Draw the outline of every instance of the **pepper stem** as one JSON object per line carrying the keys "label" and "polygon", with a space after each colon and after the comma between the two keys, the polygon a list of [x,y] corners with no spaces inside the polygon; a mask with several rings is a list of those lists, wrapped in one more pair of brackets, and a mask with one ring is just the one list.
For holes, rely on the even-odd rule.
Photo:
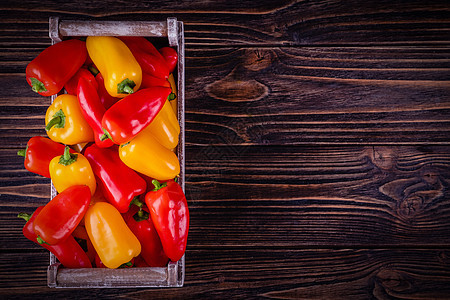
{"label": "pepper stem", "polygon": [[37,79],[32,77],[30,80],[32,86],[32,90],[35,92],[39,93],[40,92],[46,92],[47,90],[43,82],[42,82]]}
{"label": "pepper stem", "polygon": [[100,138],[100,141],[103,141],[109,138],[110,139],[113,141],[113,140],[110,134],[106,129],[102,128],[102,129],[104,133]]}
{"label": "pepper stem", "polygon": [[162,183],[161,184],[158,180],[154,179],[153,178],[152,183],[155,187],[152,191],[157,191],[167,186],[167,182]]}
{"label": "pepper stem", "polygon": [[132,87],[131,89],[131,87],[127,85],[128,86],[125,86],[123,87],[123,91],[128,94],[132,94],[134,91]]}
{"label": "pepper stem", "polygon": [[65,115],[62,109],[61,109],[55,113],[52,117],[52,118],[47,124],[45,128],[46,131],[49,131],[52,127],[59,128],[64,128],[65,124]]}
{"label": "pepper stem", "polygon": [[66,146],[64,152],[64,153],[60,158],[58,162],[60,164],[67,166],[77,161],[78,154],[70,153],[70,147],[68,146]]}
{"label": "pepper stem", "polygon": [[172,92],[171,92],[168,97],[167,99],[170,101],[174,100],[176,98],[176,94]]}
{"label": "pepper stem", "polygon": [[88,69],[91,73],[92,74],[95,76],[99,73],[99,71],[96,67],[92,66],[89,66]]}
{"label": "pepper stem", "polygon": [[136,86],[135,82],[127,78],[118,84],[117,85],[117,92],[118,94],[122,94],[126,93],[127,94],[131,94],[135,91],[132,89]]}
{"label": "pepper stem", "polygon": [[146,211],[142,209],[141,208],[138,212],[133,215],[133,219],[137,222],[148,220],[150,216],[150,214]]}
{"label": "pepper stem", "polygon": [[20,218],[24,219],[27,222],[31,219],[32,215],[27,213],[22,213],[22,212],[18,214],[17,217]]}
{"label": "pepper stem", "polygon": [[43,244],[44,244],[51,245],[45,241],[39,236],[37,236],[37,242],[42,245]]}
{"label": "pepper stem", "polygon": [[145,204],[141,201],[140,201],[138,196],[134,197],[130,203],[130,206],[134,204],[135,205],[139,207],[139,208],[143,208],[141,207]]}
{"label": "pepper stem", "polygon": [[17,155],[25,157],[26,155],[26,153],[27,149],[22,149],[17,151]]}

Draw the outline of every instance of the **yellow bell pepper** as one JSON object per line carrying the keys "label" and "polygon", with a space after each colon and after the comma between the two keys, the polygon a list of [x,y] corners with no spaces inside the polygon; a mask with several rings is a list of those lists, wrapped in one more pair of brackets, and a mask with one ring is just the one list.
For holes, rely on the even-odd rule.
{"label": "yellow bell pepper", "polygon": [[77,185],[87,185],[91,191],[91,195],[94,195],[96,188],[96,179],[88,160],[80,153],[69,153],[70,149],[67,145],[63,155],[54,157],[49,164],[50,177],[54,186],[58,193],[60,193],[70,186]]}
{"label": "yellow bell pepper", "polygon": [[180,127],[176,116],[168,99],[166,101],[159,113],[158,113],[154,119],[142,132],[146,131],[154,137],[160,144],[169,149],[173,149],[177,146],[179,139]]}
{"label": "yellow bell pepper", "polygon": [[180,171],[180,165],[176,154],[162,145],[147,131],[143,130],[129,142],[121,145],[119,148],[119,155],[121,160],[130,168],[149,177],[162,181],[172,179],[178,175]]}
{"label": "yellow bell pepper", "polygon": [[86,46],[90,57],[104,78],[105,87],[109,94],[114,97],[121,98],[138,90],[142,81],[142,69],[127,46],[119,39],[115,37],[99,36],[88,36],[86,42]]}
{"label": "yellow bell pepper", "polygon": [[91,241],[103,264],[109,268],[117,268],[121,265],[128,262],[134,257],[138,256],[141,251],[141,245],[136,237],[127,226],[122,216],[114,206],[106,202],[98,202],[89,208],[85,215],[85,227]]}
{"label": "yellow bell pepper", "polygon": [[47,135],[54,141],[69,145],[94,141],[94,132],[85,119],[80,108],[77,97],[73,95],[64,94],[59,96],[58,96],[48,108],[46,113],[45,120]]}
{"label": "yellow bell pepper", "polygon": [[176,116],[177,116],[178,108],[178,102],[177,91],[177,87],[175,83],[173,73],[170,73],[168,80],[170,84],[172,90],[173,96],[172,95],[173,99],[169,101],[171,102],[170,103]]}

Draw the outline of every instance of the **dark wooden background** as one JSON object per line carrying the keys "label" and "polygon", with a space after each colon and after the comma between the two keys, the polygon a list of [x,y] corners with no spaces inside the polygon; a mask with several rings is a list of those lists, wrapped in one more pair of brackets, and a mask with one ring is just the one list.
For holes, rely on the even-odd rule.
{"label": "dark wooden background", "polygon": [[[107,1],[26,1],[2,1],[0,13],[0,126],[1,179],[0,226],[0,298],[89,298],[178,298],[369,299],[419,299],[450,298],[450,5],[448,1],[330,1]],[[48,37],[48,17],[56,15],[69,18],[115,20],[163,20],[172,15],[185,23],[186,44],[186,189],[191,215],[185,287],[176,289],[107,289],[81,290],[49,289],[46,285],[47,252],[25,239],[20,232],[24,222],[16,217],[19,211],[31,212],[49,199],[49,180],[24,170],[23,159],[15,155],[33,135],[45,135],[43,124],[48,101],[32,92],[25,80],[25,65],[51,43]]]}

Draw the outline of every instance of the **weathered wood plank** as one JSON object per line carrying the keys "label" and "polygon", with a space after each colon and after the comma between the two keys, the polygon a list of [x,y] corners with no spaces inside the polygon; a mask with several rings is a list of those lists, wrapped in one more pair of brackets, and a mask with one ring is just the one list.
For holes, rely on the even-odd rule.
{"label": "weathered wood plank", "polygon": [[[186,191],[191,214],[189,244],[193,247],[239,246],[316,247],[351,247],[442,246],[450,244],[450,196],[447,188],[450,180],[450,150],[448,146],[418,147],[297,147],[270,146],[250,147],[241,146],[205,147],[188,146],[186,153]],[[4,186],[0,186],[3,202],[1,223],[6,229],[0,236],[0,247],[11,248],[17,245],[29,249],[32,244],[20,237],[23,222],[16,219],[16,214],[22,210],[29,212],[48,201],[49,193],[48,179],[36,176],[24,170],[14,152],[9,150],[1,150],[7,159],[2,162]]]}
{"label": "weathered wood plank", "polygon": [[[450,140],[450,47],[403,47],[285,48],[240,48],[192,49],[187,51],[186,98],[186,143],[192,145],[244,144],[248,145],[267,144],[271,145],[324,144],[448,144]],[[26,82],[24,74],[0,75],[1,86],[14,86],[0,97],[0,118],[3,129],[0,135],[4,141],[1,147],[22,147],[31,135],[46,134],[41,126],[49,100],[32,92]],[[18,72],[26,66],[23,61],[6,66],[8,72]]]}
{"label": "weathered wood plank", "polygon": [[[448,249],[429,249],[421,250],[393,249],[389,250],[347,249],[340,250],[326,249],[259,249],[220,248],[187,250],[186,261],[186,279],[184,288],[168,289],[86,289],[76,290],[76,298],[90,298],[96,295],[104,297],[113,297],[119,294],[123,297],[160,299],[177,298],[187,299],[232,297],[233,298],[258,299],[265,297],[271,299],[365,299],[369,298],[384,299],[400,298],[417,299],[429,299],[446,298],[450,292],[450,253]],[[63,298],[75,296],[73,289],[50,289],[46,287],[46,268],[48,264],[48,254],[44,252],[31,252],[29,253],[3,253],[0,257],[0,284],[8,289],[0,289],[0,296],[22,298]],[[11,262],[15,262],[14,268],[10,268]]]}
{"label": "weathered wood plank", "polygon": [[4,32],[1,41],[5,46],[16,47],[24,44],[42,46],[47,33],[48,16],[59,15],[67,18],[88,19],[94,17],[104,19],[127,20],[163,20],[168,16],[174,16],[185,22],[187,46],[234,45],[351,45],[367,45],[394,44],[398,45],[449,44],[450,38],[450,23],[448,2],[442,0],[424,1],[359,1],[355,0],[349,1],[261,1],[257,3],[250,1],[215,1],[213,6],[208,2],[191,1],[171,2],[150,1],[124,4],[116,1],[105,1],[99,2],[85,1],[62,4],[55,2],[44,5],[39,1],[28,1],[2,3],[0,30]]}

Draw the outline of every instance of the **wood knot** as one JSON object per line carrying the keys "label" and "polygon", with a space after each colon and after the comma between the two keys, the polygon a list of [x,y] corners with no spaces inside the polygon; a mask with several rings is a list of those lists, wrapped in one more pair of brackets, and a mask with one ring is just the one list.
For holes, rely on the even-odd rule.
{"label": "wood knot", "polygon": [[253,79],[243,78],[242,74],[240,74],[234,69],[231,73],[224,78],[214,82],[206,86],[206,90],[209,95],[214,98],[225,101],[234,102],[240,102],[255,101],[259,100],[268,95],[269,89],[267,86]]}
{"label": "wood knot", "polygon": [[375,280],[374,295],[378,298],[383,298],[388,295],[391,295],[399,293],[403,294],[413,290],[413,285],[408,279],[406,275],[396,270],[388,269],[381,269],[375,276]]}
{"label": "wood knot", "polygon": [[397,159],[397,152],[395,148],[391,147],[373,147],[373,150],[371,158],[373,164],[379,168],[384,170],[388,170],[394,167],[396,163]]}
{"label": "wood knot", "polygon": [[425,174],[431,174],[429,171],[424,173],[417,174],[414,177],[394,180],[383,185],[379,188],[380,192],[393,199],[396,201],[396,206],[397,214],[402,218],[406,220],[411,219],[424,212],[435,204],[437,200],[444,196],[444,186],[439,176],[425,176]]}
{"label": "wood knot", "polygon": [[411,195],[411,196],[404,199],[400,202],[398,210],[398,214],[406,218],[409,218],[414,216],[419,212],[421,211],[423,207],[424,201],[422,197],[418,195]]}
{"label": "wood knot", "polygon": [[247,50],[244,55],[245,59],[243,66],[248,69],[252,71],[259,71],[267,68],[272,65],[272,63],[274,60],[276,56],[274,52],[275,51],[269,50],[258,49],[254,50],[253,49],[251,50]]}

